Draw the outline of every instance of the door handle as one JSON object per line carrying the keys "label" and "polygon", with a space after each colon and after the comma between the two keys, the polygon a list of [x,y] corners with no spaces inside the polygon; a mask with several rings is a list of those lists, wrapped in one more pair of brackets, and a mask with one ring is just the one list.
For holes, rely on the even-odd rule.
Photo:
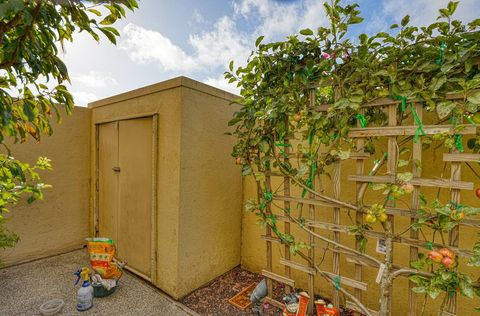
{"label": "door handle", "polygon": [[120,172],[120,167],[116,166],[115,166],[111,168],[113,169],[112,170],[115,172]]}

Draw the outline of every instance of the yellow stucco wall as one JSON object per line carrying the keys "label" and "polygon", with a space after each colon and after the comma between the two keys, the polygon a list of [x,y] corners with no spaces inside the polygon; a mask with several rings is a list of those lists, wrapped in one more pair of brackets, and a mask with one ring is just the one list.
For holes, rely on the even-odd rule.
{"label": "yellow stucco wall", "polygon": [[[260,239],[260,235],[264,234],[264,230],[256,224],[257,219],[254,214],[244,211],[242,218],[242,266],[252,271],[258,272],[266,266],[265,241]],[[431,149],[423,153],[423,178],[439,178],[443,169],[442,152],[441,148],[434,153]],[[394,303],[394,310],[393,315],[406,315],[408,308],[408,279],[399,277],[395,282],[393,295]],[[363,280],[368,283],[369,290],[364,294],[364,300],[370,308],[377,311],[379,307],[378,298],[379,288],[375,282],[377,270],[372,268],[364,268]],[[341,188],[341,198],[354,204],[355,188],[353,183],[347,180],[347,176],[355,173],[355,166],[354,161],[346,161],[342,163]],[[469,227],[462,226],[460,232],[460,248],[470,249],[477,240],[479,231]],[[467,315],[474,312],[473,308],[480,305],[480,299],[476,298],[474,300],[459,296],[458,311],[457,315]],[[395,253],[395,263],[404,266],[409,266],[409,247],[396,244]],[[273,243],[273,258],[274,272],[284,274],[284,267],[279,264],[279,257],[284,254],[284,247]],[[244,200],[256,197],[256,184],[250,176],[244,179]],[[332,297],[332,287],[326,284],[322,278],[318,276],[314,279],[316,283],[316,292],[326,297]],[[464,205],[480,206],[480,200],[475,195],[473,191],[462,190],[461,201]],[[316,207],[317,221],[332,222],[332,209]],[[475,183],[475,188],[480,187],[480,181],[463,163],[462,168],[462,180]],[[340,271],[344,277],[354,278],[354,265],[342,259]],[[433,301],[429,298],[425,315],[437,315],[436,311],[444,298],[440,297]],[[292,277],[300,288],[307,289],[307,278],[305,273],[292,271]],[[321,266],[324,271],[332,271],[332,257],[331,252],[327,252]],[[479,275],[480,270],[465,266],[466,259],[462,259],[461,270],[468,272],[475,278]],[[396,219],[396,232],[403,231],[408,225],[409,220],[405,218]],[[432,188],[424,189],[422,191],[430,202],[437,196],[437,189]],[[369,239],[367,252],[381,258],[375,251],[376,240]],[[330,179],[323,177],[325,193],[332,195],[332,183]],[[369,189],[365,199],[365,203],[378,202],[378,197]],[[354,246],[354,238],[345,234],[341,234],[341,241],[349,246]],[[341,210],[341,225],[351,225],[351,221],[348,217],[346,210]],[[450,195],[448,189],[441,189],[440,198],[443,202],[447,202]],[[306,235],[297,229],[292,229],[293,234],[300,240],[307,241]],[[322,259],[323,251],[317,250],[316,258],[319,263]],[[333,233],[316,229],[327,237],[333,238]],[[443,177],[449,179],[450,171],[448,164]],[[275,180],[271,186],[275,188],[281,183]],[[423,296],[418,296],[419,307],[423,302]],[[370,162],[365,169],[367,173],[372,167]],[[374,224],[375,230],[381,231],[379,224]],[[304,263],[303,259],[294,257],[293,260]],[[304,206],[304,215],[308,214],[308,208]],[[474,168],[478,169],[478,164],[473,164]],[[279,227],[283,228],[283,224],[279,222]],[[405,207],[398,203],[397,207]],[[319,246],[325,246],[320,241]],[[299,196],[298,189],[295,196]],[[379,174],[386,171],[382,169]],[[282,212],[277,210],[277,215]],[[412,167],[408,166],[405,171]],[[438,236],[436,241],[440,242]],[[408,237],[408,233],[404,236]]]}
{"label": "yellow stucco wall", "polygon": [[[208,86],[184,77],[180,77],[95,102],[89,105],[92,110],[92,135],[95,135],[95,124],[106,122],[156,114],[158,115],[158,164],[157,177],[158,185],[157,204],[157,277],[153,283],[176,299],[181,297],[240,263],[240,235],[241,197],[242,185],[239,168],[231,164],[230,152],[233,140],[223,135],[226,129],[226,123],[233,112],[227,105],[234,96],[223,91]],[[92,138],[92,177],[95,178],[95,138]],[[95,196],[95,188],[92,188],[92,196]],[[92,203],[92,220],[94,212]]]}
{"label": "yellow stucco wall", "polygon": [[85,108],[76,107],[71,117],[64,114],[62,124],[53,123],[53,137],[42,136],[41,142],[37,143],[32,138],[23,144],[11,145],[12,154],[18,159],[34,164],[39,156],[46,156],[52,160],[53,171],[40,171],[42,181],[54,187],[44,190],[44,199],[28,205],[24,199],[16,205],[11,207],[10,220],[7,226],[21,237],[20,242],[13,248],[2,251],[0,255],[7,265],[14,264],[49,256],[79,248],[84,245],[84,239],[88,237],[90,197],[90,157],[89,153],[90,145],[90,111]]}
{"label": "yellow stucco wall", "polygon": [[188,86],[182,88],[182,108],[181,157],[179,238],[179,286],[187,293],[197,288],[221,274],[240,264],[240,251],[242,192],[242,179],[239,166],[234,164],[230,152],[233,145],[233,138],[223,134],[227,131],[226,123],[232,116],[235,107],[229,105],[233,96],[200,83],[190,82]]}

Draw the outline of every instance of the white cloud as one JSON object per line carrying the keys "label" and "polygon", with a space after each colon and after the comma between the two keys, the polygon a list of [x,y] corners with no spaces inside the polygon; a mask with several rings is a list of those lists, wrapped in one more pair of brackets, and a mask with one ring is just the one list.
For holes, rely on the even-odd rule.
{"label": "white cloud", "polygon": [[74,98],[75,104],[77,106],[87,106],[88,104],[89,103],[95,101],[99,99],[94,93],[83,91],[73,91],[72,94]]}
{"label": "white cloud", "polygon": [[130,23],[123,28],[123,37],[120,43],[120,48],[125,50],[130,58],[137,63],[144,64],[148,62],[157,62],[160,67],[165,70],[182,71],[192,71],[198,69],[193,59],[185,53],[180,47],[174,44],[166,37],[159,32],[149,30],[134,24]]}
{"label": "white cloud", "polygon": [[192,20],[197,23],[200,24],[206,23],[207,21],[203,15],[201,13],[199,9],[195,8],[193,11],[192,16]]}
{"label": "white cloud", "polygon": [[175,45],[167,38],[159,32],[146,29],[140,26],[132,24],[128,24],[124,29],[124,41],[121,42],[120,47],[125,50],[129,56],[134,62],[141,63],[153,62],[158,64],[160,68],[168,71],[185,72],[193,72],[206,71],[214,69],[220,69],[225,70],[231,59],[245,61],[251,50],[249,46],[252,42],[250,37],[243,33],[237,30],[235,22],[227,16],[222,16],[215,24],[211,31],[190,35],[188,42],[193,49],[193,53],[189,55],[181,48]]}
{"label": "white cloud", "polygon": [[118,84],[116,79],[102,72],[94,71],[90,71],[86,74],[74,74],[71,76],[74,82],[78,82],[87,87],[92,88],[103,88],[109,86],[117,86]]}
{"label": "white cloud", "polygon": [[220,66],[224,70],[232,59],[238,61],[240,60],[245,61],[250,52],[251,38],[246,34],[241,32],[237,29],[234,21],[230,17],[222,16],[215,24],[213,30],[196,35],[190,35],[189,42],[194,49],[195,53],[193,59],[198,67],[203,69]]}
{"label": "white cloud", "polygon": [[[413,25],[426,25],[434,22],[438,15],[439,15],[438,10],[446,7],[450,0],[423,0],[409,1],[387,0],[383,0],[382,5],[384,14],[393,18],[397,22],[401,20],[405,15],[409,14]],[[478,18],[479,0],[464,0],[460,2],[454,17],[464,21],[465,22]]]}
{"label": "white cloud", "polygon": [[222,76],[214,77],[210,77],[202,81],[204,82],[204,83],[215,87],[229,92],[234,94],[239,95],[240,91],[240,89],[236,86],[235,82],[234,84],[227,83],[229,82],[221,75]]}
{"label": "white cloud", "polygon": [[296,2],[287,4],[283,4],[270,0],[243,0],[237,3],[234,3],[234,9],[236,13],[242,15],[245,19],[250,20],[257,18],[260,18],[260,22],[256,29],[256,35],[262,34],[268,39],[274,38],[279,35],[289,34],[299,30],[294,30],[300,20],[299,11],[300,2]]}
{"label": "white cloud", "polygon": [[[234,60],[237,66],[244,64],[253,48],[254,43],[257,36],[264,35],[268,41],[278,37],[284,38],[286,34],[294,33],[305,27],[310,27],[314,28],[325,22],[322,3],[316,0],[297,1],[290,3],[282,3],[271,0],[241,0],[233,4],[234,8],[233,16],[223,16],[217,19],[210,30],[190,34],[188,41],[191,49],[191,54],[175,44],[160,32],[146,29],[141,26],[130,23],[124,27],[120,47],[126,51],[131,60],[140,64],[155,63],[163,70],[189,74],[198,72],[210,75],[225,70],[230,60]],[[239,27],[240,18],[256,24],[253,33]],[[198,10],[194,10],[193,18],[197,23],[205,21]]]}

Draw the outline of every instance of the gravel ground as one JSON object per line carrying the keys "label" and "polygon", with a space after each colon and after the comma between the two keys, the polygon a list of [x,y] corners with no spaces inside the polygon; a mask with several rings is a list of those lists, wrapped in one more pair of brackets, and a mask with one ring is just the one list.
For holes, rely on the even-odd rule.
{"label": "gravel ground", "polygon": [[42,303],[55,298],[63,299],[66,303],[61,312],[55,315],[144,315],[181,316],[197,315],[184,306],[168,297],[150,285],[127,272],[122,277],[117,291],[107,298],[95,298],[93,307],[88,311],[79,313],[76,309],[76,294],[79,286],[74,287],[76,276],[72,274],[80,267],[89,265],[87,251],[84,249],[53,257],[2,269],[0,271],[0,315],[4,316],[23,315],[40,315],[39,308]]}

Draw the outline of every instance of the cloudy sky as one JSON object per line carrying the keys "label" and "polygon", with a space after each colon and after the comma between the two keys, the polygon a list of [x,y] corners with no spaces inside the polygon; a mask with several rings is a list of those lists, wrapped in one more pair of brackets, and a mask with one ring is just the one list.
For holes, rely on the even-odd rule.
{"label": "cloudy sky", "polygon": [[[261,35],[265,36],[264,42],[281,39],[306,27],[314,29],[319,26],[326,23],[322,0],[178,0],[174,1],[160,0],[140,0],[139,9],[115,25],[122,34],[116,46],[111,45],[105,38],[98,44],[87,35],[78,34],[73,43],[66,46],[66,51],[63,57],[68,67],[72,81],[71,89],[77,105],[84,106],[89,102],[182,75],[189,77],[232,92],[236,92],[235,87],[227,84],[223,79],[223,73],[227,69],[229,61],[233,59],[237,66],[245,62],[252,49],[256,38]],[[448,0],[358,0],[365,21],[353,32],[371,34],[387,28],[393,23],[399,22],[404,15],[408,14],[412,16],[412,23],[421,25],[430,23],[435,20],[439,8],[447,6]],[[480,10],[480,0],[461,0],[456,17],[468,21],[478,17]]]}

